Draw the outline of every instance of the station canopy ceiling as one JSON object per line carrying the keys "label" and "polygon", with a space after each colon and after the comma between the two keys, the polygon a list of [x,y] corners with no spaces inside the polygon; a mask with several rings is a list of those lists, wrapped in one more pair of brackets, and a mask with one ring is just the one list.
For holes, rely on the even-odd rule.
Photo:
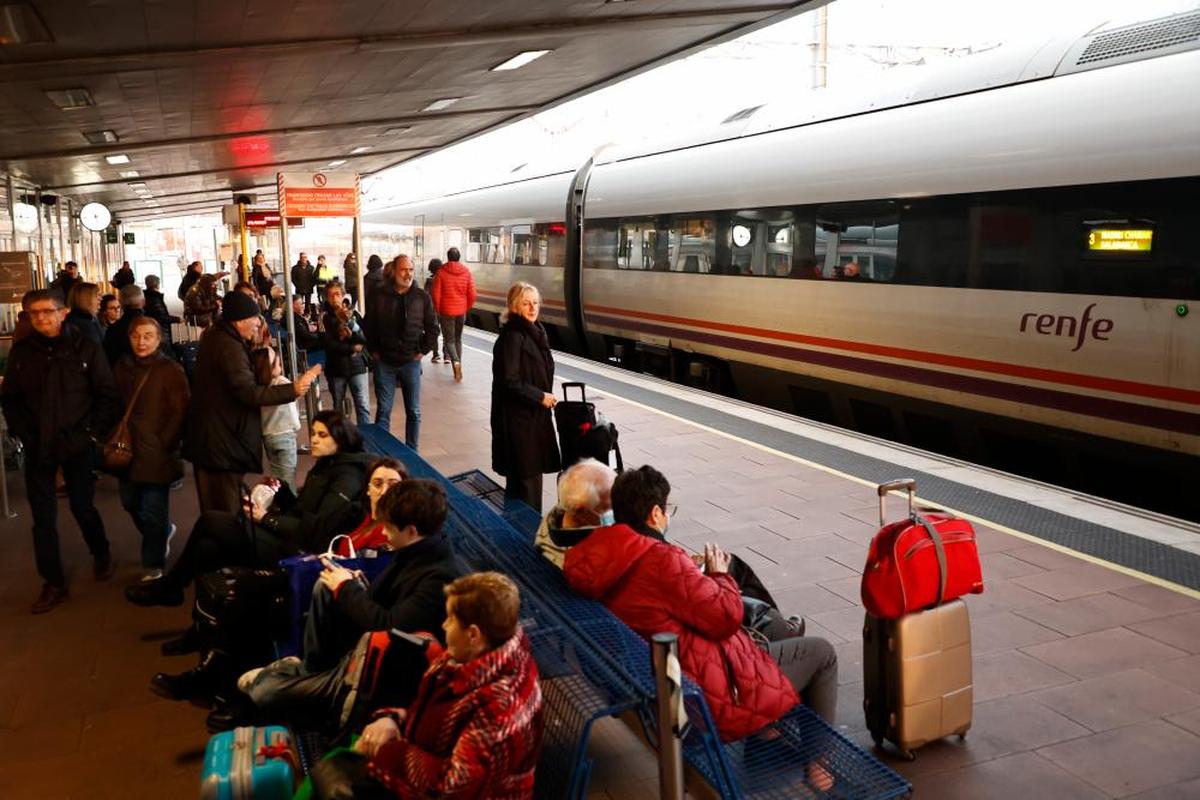
{"label": "station canopy ceiling", "polygon": [[[275,172],[343,168],[369,174],[520,118],[648,67],[822,4],[820,0],[784,3],[699,0],[123,0],[0,0],[0,169],[54,194],[107,204],[120,219],[214,210],[242,191],[272,201]],[[520,52],[552,51],[517,70],[491,71]],[[706,102],[705,87],[695,86],[696,102]]]}

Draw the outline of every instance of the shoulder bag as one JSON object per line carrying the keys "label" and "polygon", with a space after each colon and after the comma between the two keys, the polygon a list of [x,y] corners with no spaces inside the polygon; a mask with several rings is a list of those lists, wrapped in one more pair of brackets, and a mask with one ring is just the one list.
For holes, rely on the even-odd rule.
{"label": "shoulder bag", "polygon": [[111,472],[121,472],[129,468],[133,457],[133,445],[129,422],[132,412],[154,366],[150,366],[142,377],[135,390],[120,422],[103,446],[101,453],[101,461],[104,468]]}

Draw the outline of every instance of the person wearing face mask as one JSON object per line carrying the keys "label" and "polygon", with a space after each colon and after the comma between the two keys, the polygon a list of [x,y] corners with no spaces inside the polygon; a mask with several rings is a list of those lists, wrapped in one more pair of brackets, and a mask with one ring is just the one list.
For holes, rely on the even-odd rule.
{"label": "person wearing face mask", "polygon": [[558,503],[544,516],[535,538],[535,546],[544,557],[561,568],[567,551],[592,533],[596,528],[611,525],[615,522],[611,502],[611,490],[616,474],[610,467],[593,459],[585,459],[569,467],[558,480]]}
{"label": "person wearing face mask", "polygon": [[[729,572],[730,558],[717,544],[705,544],[702,567],[683,549],[666,541],[665,535],[676,506],[669,502],[670,485],[664,475],[648,465],[622,473],[613,484],[611,495],[616,524],[600,529],[566,552],[563,571],[569,585],[583,596],[601,600],[617,616],[646,639],[661,631],[678,634],[681,667],[702,687],[723,741],[744,739],[787,713],[801,699],[832,725],[837,699],[837,659],[831,643],[821,638],[798,636],[760,646],[742,627],[744,614],[741,590]],[[809,775],[818,787],[829,779],[815,761]]]}
{"label": "person wearing face mask", "polygon": [[405,444],[414,450],[418,449],[420,423],[421,359],[436,347],[438,329],[432,301],[424,290],[414,284],[414,268],[409,256],[401,255],[396,258],[386,272],[384,283],[372,294],[363,327],[369,353],[374,360],[374,385],[376,397],[375,423],[389,432],[396,387],[399,382],[405,408]]}
{"label": "person wearing face mask", "polygon": [[130,466],[119,478],[120,500],[142,537],[141,560],[143,581],[161,578],[168,557],[170,540],[177,527],[170,522],[169,505],[170,484],[184,476],[181,454],[183,426],[189,400],[189,386],[181,365],[161,352],[162,334],[159,324],[147,315],[132,318],[128,331],[131,353],[121,358],[114,366],[114,377],[125,407],[132,406],[128,422],[133,446]]}

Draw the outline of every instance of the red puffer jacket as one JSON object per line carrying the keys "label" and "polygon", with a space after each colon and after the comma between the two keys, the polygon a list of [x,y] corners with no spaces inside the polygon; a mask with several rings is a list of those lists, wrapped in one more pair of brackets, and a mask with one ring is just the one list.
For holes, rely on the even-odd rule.
{"label": "red puffer jacket", "polygon": [[444,263],[436,273],[432,288],[432,299],[438,314],[444,316],[463,316],[474,306],[477,296],[472,274],[468,268],[458,261]]}
{"label": "red puffer jacket", "polygon": [[695,565],[690,556],[680,548],[640,534],[628,526],[620,524],[598,529],[566,552],[564,574],[572,589],[590,598],[601,599],[612,612],[647,640],[659,631],[678,634],[681,666],[702,687],[723,740],[738,740],[776,720],[800,701],[796,692],[773,658],[757,647],[741,627],[743,612],[741,596],[734,579],[727,575],[705,576]]}

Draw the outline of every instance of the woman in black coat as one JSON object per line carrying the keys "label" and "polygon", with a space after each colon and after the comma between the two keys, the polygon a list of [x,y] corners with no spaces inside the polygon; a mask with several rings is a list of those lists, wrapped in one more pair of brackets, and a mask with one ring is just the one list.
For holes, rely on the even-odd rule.
{"label": "woman in black coat", "polygon": [[543,474],[560,470],[560,457],[551,410],[556,403],[553,387],[554,364],[545,328],[537,321],[540,311],[541,300],[538,288],[520,280],[508,292],[508,315],[494,346],[491,415],[493,470],[506,477],[505,496],[528,504],[536,510],[541,511]]}

